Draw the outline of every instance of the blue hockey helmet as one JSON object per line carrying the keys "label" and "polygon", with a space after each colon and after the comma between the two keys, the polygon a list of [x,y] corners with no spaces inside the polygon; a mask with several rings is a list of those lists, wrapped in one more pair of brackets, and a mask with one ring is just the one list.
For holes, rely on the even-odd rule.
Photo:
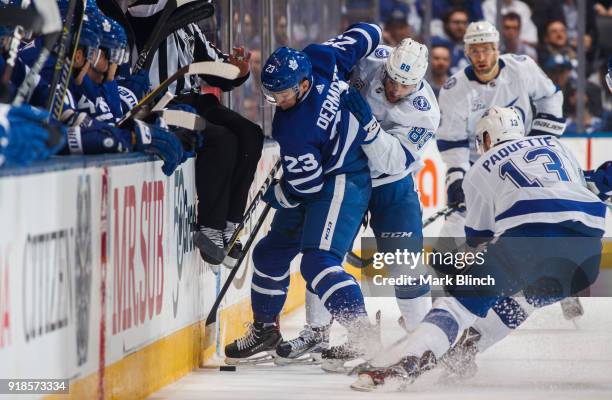
{"label": "blue hockey helmet", "polygon": [[96,23],[96,19],[89,14],[85,14],[83,17],[83,23],[79,38],[79,45],[91,49],[95,50],[99,48],[100,44],[100,34],[99,29]]}
{"label": "blue hockey helmet", "polygon": [[[119,65],[127,61],[125,56],[128,51],[128,41],[126,32],[122,25],[118,22],[116,20],[110,19],[112,27],[112,34],[115,36],[117,44],[118,45],[116,49],[111,50],[111,63],[112,62]],[[112,53],[116,52],[116,54],[112,54]]]}
{"label": "blue hockey helmet", "polygon": [[120,64],[122,60],[123,56],[124,44],[121,37],[120,30],[123,31],[123,28],[115,21],[107,17],[100,13],[99,16],[99,25],[101,29],[101,42],[100,47],[108,51],[109,62],[115,64]]}
{"label": "blue hockey helmet", "polygon": [[272,104],[277,104],[273,94],[289,89],[293,89],[294,93],[299,97],[299,86],[302,81],[307,79],[312,85],[312,65],[308,56],[303,52],[287,47],[281,47],[272,53],[266,62],[262,69],[261,77],[263,92],[266,100]]}

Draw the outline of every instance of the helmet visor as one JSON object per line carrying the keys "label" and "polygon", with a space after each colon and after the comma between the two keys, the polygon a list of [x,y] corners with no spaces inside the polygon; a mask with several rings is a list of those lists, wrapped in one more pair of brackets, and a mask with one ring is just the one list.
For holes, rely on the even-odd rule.
{"label": "helmet visor", "polygon": [[266,100],[272,105],[281,106],[287,104],[293,103],[297,100],[297,96],[299,91],[297,86],[293,87],[277,92],[273,92],[269,90],[262,86],[262,91]]}
{"label": "helmet visor", "polygon": [[123,48],[114,48],[109,50],[109,62],[112,64],[117,64],[117,65],[121,64],[121,62],[123,58]]}

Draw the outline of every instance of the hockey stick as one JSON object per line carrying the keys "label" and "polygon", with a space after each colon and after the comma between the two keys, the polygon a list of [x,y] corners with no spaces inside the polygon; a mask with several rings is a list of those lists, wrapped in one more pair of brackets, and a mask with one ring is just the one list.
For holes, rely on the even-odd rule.
{"label": "hockey stick", "polygon": [[181,68],[148,94],[133,108],[127,113],[123,117],[116,126],[121,127],[129,120],[135,117],[137,113],[141,111],[143,107],[152,103],[156,99],[158,95],[165,91],[169,86],[180,78],[191,75],[210,75],[230,80],[235,80],[241,71],[235,66],[231,64],[211,61],[205,61],[191,64]]}
{"label": "hockey stick", "polygon": [[[71,0],[69,4],[66,19],[63,30],[56,62],[52,81],[50,83],[50,93],[47,102],[47,109],[52,112],[54,118],[59,119],[62,111],[72,69],[75,58],[86,9],[87,0]],[[79,11],[79,20],[71,38],[70,34],[76,12],[77,2],[80,6]],[[70,60],[66,56],[66,52],[72,43],[74,48]]]}
{"label": "hockey stick", "polygon": [[[267,203],[249,236],[239,257],[235,266],[231,271],[228,277],[214,303],[206,320],[206,326],[216,322],[218,308],[237,272],[248,252],[255,238],[272,207]],[[237,239],[239,233],[243,228],[246,223],[251,217],[264,194],[272,183],[276,174],[281,166],[280,158],[270,172],[266,180],[253,200],[246,211],[243,219],[230,240],[233,246]]]}
{"label": "hockey stick", "polygon": [[19,87],[15,96],[12,102],[13,106],[19,106],[30,97],[32,92],[40,79],[40,73],[50,55],[53,48],[61,35],[62,27],[60,14],[56,2],[36,1],[36,6],[45,22],[42,28],[42,34],[45,35],[43,47],[41,49],[39,56],[34,64],[28,72],[25,78]]}
{"label": "hockey stick", "polygon": [[[347,253],[346,257],[346,261],[353,266],[357,268],[363,269],[372,264],[374,258],[364,259],[356,255],[352,250]],[[435,221],[442,216],[446,217],[459,209],[456,207],[451,207],[449,206],[435,213],[431,216],[424,220],[422,224],[423,229]]]}
{"label": "hockey stick", "polygon": [[228,253],[231,251],[235,244],[241,231],[244,227],[246,223],[250,220],[259,203],[270,186],[273,182],[277,173],[281,168],[282,164],[280,158],[272,168],[269,173],[266,179],[253,199],[250,204],[243,216],[242,220],[236,228],[232,236],[229,241],[230,244],[228,249]]}
{"label": "hockey stick", "polygon": [[200,116],[196,114],[180,110],[161,110],[156,113],[165,120],[168,125],[174,126],[190,130],[191,131],[201,131],[205,129],[206,125],[205,119]]}
{"label": "hockey stick", "polygon": [[174,95],[169,91],[162,96],[162,97],[155,106],[151,109],[152,112],[161,111],[165,108],[174,97]]}
{"label": "hockey stick", "polygon": [[240,255],[235,267],[231,271],[220,292],[216,299],[206,320],[206,326],[216,322],[217,318],[217,313],[220,303],[224,297],[237,273],[239,268],[247,254],[256,236],[267,216],[271,208],[272,207],[267,203],[244,246],[243,252]]}

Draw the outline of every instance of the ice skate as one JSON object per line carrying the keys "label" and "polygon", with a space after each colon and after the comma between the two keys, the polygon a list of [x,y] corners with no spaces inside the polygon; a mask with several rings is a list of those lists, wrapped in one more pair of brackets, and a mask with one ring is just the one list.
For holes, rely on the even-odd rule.
{"label": "ice skate", "polygon": [[321,352],[329,348],[329,334],[331,325],[320,327],[313,327],[309,325],[305,325],[304,329],[300,332],[299,336],[288,341],[284,341],[279,344],[276,349],[276,354],[275,363],[278,365],[303,364],[321,364]]}
{"label": "ice skate", "polygon": [[278,324],[276,324],[264,327],[263,323],[256,322],[247,324],[248,328],[247,333],[242,337],[225,347],[226,363],[230,365],[240,365],[249,364],[253,365],[272,362],[274,358],[277,345],[282,341],[282,337],[279,328]]}

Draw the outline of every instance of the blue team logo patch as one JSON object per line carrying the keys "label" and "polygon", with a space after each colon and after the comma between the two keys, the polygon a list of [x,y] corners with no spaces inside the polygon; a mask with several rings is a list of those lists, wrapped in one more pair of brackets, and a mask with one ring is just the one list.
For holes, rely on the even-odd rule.
{"label": "blue team logo patch", "polygon": [[413,104],[415,108],[421,111],[427,111],[431,109],[431,106],[427,99],[423,96],[418,96],[413,100]]}
{"label": "blue team logo patch", "polygon": [[388,58],[389,54],[390,54],[388,50],[384,48],[377,48],[374,53],[375,57],[383,59],[386,58]]}
{"label": "blue team logo patch", "polygon": [[458,80],[454,77],[449,78],[443,86],[444,90],[448,90],[452,88],[456,85],[457,81]]}

